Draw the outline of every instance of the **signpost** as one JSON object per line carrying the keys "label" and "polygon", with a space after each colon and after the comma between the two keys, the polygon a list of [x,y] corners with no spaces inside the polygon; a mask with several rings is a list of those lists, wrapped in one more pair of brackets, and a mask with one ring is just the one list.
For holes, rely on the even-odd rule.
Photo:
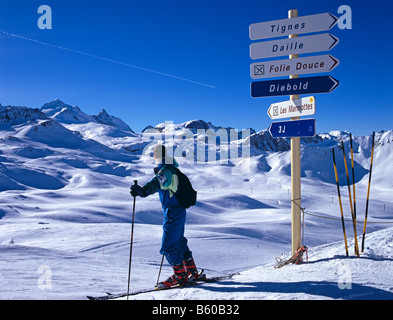
{"label": "signpost", "polygon": [[298,37],[299,34],[318,32],[330,30],[337,22],[338,18],[329,13],[324,13],[300,17],[297,10],[290,10],[286,19],[251,24],[249,28],[249,35],[251,40],[258,40],[278,37],[289,36],[288,38],[252,43],[250,47],[250,59],[262,59],[289,55],[289,59],[274,61],[253,62],[250,67],[250,75],[252,79],[263,79],[267,78],[289,76],[289,79],[255,81],[251,83],[251,97],[263,97],[289,95],[291,100],[270,105],[267,113],[271,119],[291,118],[291,121],[274,122],[269,126],[269,131],[273,137],[291,137],[291,183],[292,237],[292,256],[294,257],[302,246],[301,239],[301,174],[300,151],[300,137],[313,137],[316,132],[316,119],[306,119],[300,120],[300,116],[315,114],[315,97],[309,97],[300,99],[299,94],[329,93],[338,87],[340,81],[330,76],[304,77],[299,79],[299,75],[305,74],[329,72],[338,66],[339,60],[328,54],[317,56],[299,58],[299,54],[328,51],[334,48],[339,42],[338,38],[328,33],[318,34]]}
{"label": "signpost", "polygon": [[330,55],[321,55],[319,56],[305,57],[301,58],[272,61],[260,62],[252,63],[250,67],[250,75],[252,79],[261,79],[273,77],[277,77],[288,76],[295,73],[300,74],[322,73],[329,72],[335,68],[339,65],[339,60]]}
{"label": "signpost", "polygon": [[311,137],[315,136],[316,130],[316,123],[315,119],[303,119],[301,120],[295,120],[278,122],[274,122],[269,126],[269,131],[274,138],[285,137]]}
{"label": "signpost", "polygon": [[271,104],[267,112],[268,116],[272,119],[277,119],[302,116],[311,115],[315,114],[316,110],[315,99],[312,95],[311,97],[301,98],[303,99],[291,100],[287,101],[273,104]]}
{"label": "signpost", "polygon": [[287,19],[283,19],[272,21],[251,24],[249,28],[249,35],[251,40],[256,40],[276,37],[280,37],[295,34],[309,33],[329,30],[338,22],[338,18],[329,13],[318,14]]}
{"label": "signpost", "polygon": [[335,47],[339,42],[338,38],[330,34],[325,33],[323,34],[319,34],[288,39],[283,39],[254,43],[250,45],[250,57],[253,59],[259,59],[282,56],[294,54],[300,54],[317,52],[324,51],[328,51]]}
{"label": "signpost", "polygon": [[263,97],[271,96],[292,95],[307,94],[322,93],[327,93],[332,91],[339,86],[339,81],[334,78],[330,76],[320,76],[316,77],[307,77],[291,79],[270,80],[262,81],[256,81],[251,83],[251,97]]}
{"label": "signpost", "polygon": [[[301,168],[300,145],[300,137],[291,137],[291,207],[291,216],[292,220],[291,229],[292,256],[295,256],[302,245],[301,232]],[[290,10],[288,13],[288,18],[292,19],[298,17],[298,10]],[[300,98],[298,94],[290,95],[290,100],[296,100]],[[294,59],[299,57],[297,53],[289,56],[289,59]],[[299,78],[299,75],[295,74],[294,75],[290,75],[290,79],[295,79]],[[289,39],[297,38],[299,36],[296,34],[292,35],[289,35]],[[300,119],[300,117],[292,117],[290,121],[295,121]]]}

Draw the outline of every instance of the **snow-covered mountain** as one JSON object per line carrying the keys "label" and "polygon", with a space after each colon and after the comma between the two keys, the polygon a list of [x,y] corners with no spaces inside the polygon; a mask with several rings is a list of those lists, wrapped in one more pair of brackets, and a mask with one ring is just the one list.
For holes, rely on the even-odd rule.
{"label": "snow-covered mountain", "polygon": [[[233,136],[231,130],[236,132],[233,128],[216,126],[203,120],[194,120],[178,124],[167,122],[148,127],[140,134],[136,134],[119,118],[109,115],[105,110],[101,110],[98,115],[89,116],[78,107],[69,105],[57,99],[47,103],[40,109],[8,106],[0,108],[0,133],[3,142],[3,158],[7,160],[6,155],[14,153],[28,155],[23,150],[34,148],[36,156],[42,148],[42,165],[47,160],[46,155],[59,153],[59,147],[66,150],[77,158],[79,152],[97,156],[106,159],[118,161],[118,166],[125,160],[141,155],[144,150],[148,152],[153,148],[148,131],[157,141],[168,139],[165,143],[173,147],[175,155],[185,157],[192,162],[199,161],[222,160],[222,152],[229,157],[228,146],[241,150],[242,145],[250,149],[250,154],[259,169],[265,172],[279,172],[290,177],[290,164],[289,160],[290,140],[283,138],[272,138],[267,129],[256,133],[254,129],[249,129],[246,136],[242,137],[242,130]],[[318,134],[312,138],[302,138],[302,176],[313,177],[329,183],[335,183],[332,167],[331,148],[337,148],[337,159],[341,185],[346,183],[341,146],[343,140],[347,158],[349,154],[349,133],[344,131],[331,131],[330,133]],[[360,181],[368,172],[371,153],[371,135],[364,137],[353,137],[356,181]],[[375,140],[376,155],[390,159],[390,153],[382,150],[388,150],[393,137],[393,131],[377,132]],[[206,154],[197,154],[195,147],[196,140],[203,144]],[[6,148],[5,144],[9,144],[11,140],[15,148]],[[387,164],[387,172],[392,171],[391,166]],[[216,155],[208,159],[208,152]],[[19,160],[22,166],[25,162],[23,158]],[[219,139],[215,139],[216,134],[221,134]]]}
{"label": "snow-covered mountain", "polygon": [[[190,163],[222,160],[222,154],[228,156],[233,165],[237,165],[236,159],[230,159],[229,147],[241,150],[242,146],[249,147],[253,165],[264,172],[278,172],[290,177],[290,165],[289,156],[290,144],[289,139],[273,138],[266,129],[258,132],[250,128],[244,138],[241,131],[234,135],[230,133],[235,130],[229,127],[221,127],[202,120],[194,120],[178,124],[167,122],[148,127],[140,134],[135,133],[119,118],[109,115],[105,110],[101,110],[98,115],[89,116],[78,107],[69,105],[57,99],[47,103],[40,110],[24,107],[3,106],[0,110],[0,132],[3,144],[3,159],[8,160],[7,155],[14,160],[12,155],[29,155],[24,150],[35,149],[34,157],[38,158],[39,149],[43,149],[40,166],[45,167],[48,154],[52,155],[59,153],[59,148],[63,148],[62,153],[66,152],[77,157],[80,152],[89,154],[89,159],[92,155],[97,156],[96,161],[102,161],[101,157],[117,161],[117,165],[124,165],[123,161],[133,159],[144,151],[149,153],[154,145],[151,139],[158,140],[171,139],[164,142],[173,147],[175,155],[182,157]],[[325,182],[334,183],[335,179],[332,169],[331,148],[337,148],[336,154],[339,172],[340,183],[345,186],[346,180],[341,145],[343,140],[347,159],[350,154],[349,133],[344,131],[331,131],[330,133],[318,134],[314,137],[301,139],[302,147],[302,176],[315,178]],[[364,137],[353,137],[354,152],[355,180],[360,181],[368,174],[371,152],[371,135]],[[381,131],[376,133],[375,144],[375,158],[391,159],[390,143],[393,139],[393,131]],[[204,148],[203,155],[197,153],[196,141]],[[384,160],[386,173],[392,171],[390,163]],[[22,166],[27,163],[22,157],[19,161]],[[220,139],[215,138],[215,134],[220,135]],[[6,145],[16,147],[7,149]]]}
{"label": "snow-covered mountain", "polygon": [[[340,298],[356,299],[366,289],[390,300],[393,290],[390,276],[381,276],[372,284],[355,272],[353,281],[361,280],[351,293],[341,295],[333,288],[338,266],[345,263],[340,216],[331,150],[335,149],[348,238],[353,243],[346,176],[341,145],[343,140],[348,165],[351,169],[348,131],[333,131],[301,140],[302,207],[317,216],[306,216],[305,242],[311,249],[309,254],[312,263],[302,269],[315,275],[312,286],[317,286],[323,272],[317,272],[321,262],[327,271],[323,276],[331,291],[325,295],[320,290],[314,295],[303,279],[300,287],[307,291],[304,296],[292,287],[292,271],[285,272],[270,286],[263,285],[268,276],[279,277],[278,272],[270,270],[272,261],[283,252],[290,252],[290,148],[288,139],[273,139],[267,131],[249,130],[249,136],[230,135],[231,128],[218,126],[202,120],[192,120],[180,124],[164,123],[149,127],[141,133],[134,133],[127,124],[103,110],[95,116],[88,115],[79,108],[56,99],[37,109],[25,107],[0,106],[0,190],[3,196],[0,211],[0,299],[17,299],[82,299],[88,294],[99,294],[106,291],[124,291],[128,265],[130,212],[132,204],[128,189],[135,179],[142,185],[152,177],[154,160],[141,152],[150,152],[154,142],[166,139],[167,146],[173,146],[182,170],[189,176],[198,194],[198,204],[187,211],[187,236],[198,265],[212,275],[244,271],[236,280],[239,290],[212,286],[208,299],[216,297],[228,299],[237,298]],[[137,200],[135,258],[133,267],[134,289],[152,286],[151,279],[156,278],[161,234],[162,211],[158,198],[154,196]],[[376,132],[368,232],[384,229],[392,218],[393,130]],[[371,135],[363,137],[353,137],[357,208],[359,216],[358,234],[362,233],[361,219],[364,215],[371,154]],[[348,261],[355,267],[373,267],[381,259],[385,269],[391,268],[391,229],[386,229],[369,239],[364,259]],[[235,172],[245,163],[242,157],[223,161],[220,155],[230,147],[241,149],[242,145],[251,148],[247,171]],[[42,266],[50,268],[53,276],[50,288],[37,285]],[[283,294],[276,294],[282,280],[293,289]],[[194,153],[197,143],[202,143],[205,152],[201,155]],[[219,132],[230,140],[223,142],[214,135]],[[251,293],[246,293],[251,282],[258,285]],[[171,271],[164,265],[163,276]],[[166,299],[165,292],[156,297]],[[210,151],[214,159],[206,157]],[[209,138],[216,143],[208,145]]]}
{"label": "snow-covered mountain", "polygon": [[43,105],[40,110],[44,114],[52,119],[64,124],[80,124],[84,123],[95,122],[115,127],[121,130],[130,131],[132,132],[131,128],[119,118],[110,115],[103,109],[96,115],[90,116],[86,114],[77,106],[72,106],[65,103],[58,98]]}
{"label": "snow-covered mountain", "polygon": [[70,124],[68,123],[82,123],[91,122],[93,118],[86,114],[77,106],[73,106],[66,104],[58,99],[56,99],[47,103],[42,107],[41,107],[40,111],[47,115],[49,117],[59,122]]}
{"label": "snow-covered mountain", "polygon": [[[154,129],[162,133],[167,133],[181,131],[186,129],[190,130],[194,134],[198,134],[198,130],[205,131],[212,131],[216,132],[222,129],[227,130],[225,131],[229,132],[236,129],[229,127],[216,126],[209,122],[199,119],[196,119],[179,124],[174,124],[171,122],[166,122],[158,124],[154,127],[150,125],[145,128],[142,133],[149,129]],[[250,134],[254,134],[255,130],[249,127]]]}
{"label": "snow-covered mountain", "polygon": [[107,113],[105,109],[102,109],[97,115],[93,116],[93,119],[102,124],[103,124],[115,127],[121,130],[133,132],[131,128],[124,122],[119,118],[112,116]]}
{"label": "snow-covered mountain", "polygon": [[[77,107],[72,107],[59,100],[55,100],[44,105],[40,110],[24,107],[5,106],[0,113],[0,147],[2,167],[1,178],[2,183],[1,190],[25,189],[38,186],[43,189],[60,189],[72,181],[72,177],[64,168],[65,164],[73,168],[88,168],[93,171],[104,172],[113,172],[122,175],[126,175],[128,171],[124,162],[129,162],[134,159],[130,153],[126,154],[108,146],[111,135],[136,136],[129,127],[117,118],[108,115],[105,111],[96,116],[88,116]],[[88,135],[88,130],[80,132],[74,127],[78,128],[90,128],[97,129],[96,134],[105,136],[104,143],[100,143],[99,139],[91,139]],[[105,161],[113,161],[117,164],[106,165]]]}
{"label": "snow-covered mountain", "polygon": [[31,120],[44,119],[49,119],[46,115],[38,110],[26,107],[3,107],[3,105],[0,109],[0,123],[4,126],[11,126],[23,123]]}

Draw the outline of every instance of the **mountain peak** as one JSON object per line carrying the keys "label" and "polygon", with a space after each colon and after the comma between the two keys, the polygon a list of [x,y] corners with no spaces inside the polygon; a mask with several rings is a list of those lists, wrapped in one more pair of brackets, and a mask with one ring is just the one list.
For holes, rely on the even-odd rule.
{"label": "mountain peak", "polygon": [[105,109],[101,109],[98,115],[96,116],[106,117],[110,117],[106,110]]}
{"label": "mountain peak", "polygon": [[91,117],[97,122],[107,125],[112,126],[125,131],[129,131],[133,132],[131,128],[119,118],[109,115],[105,109],[101,109],[101,111],[96,115]]}
{"label": "mountain peak", "polygon": [[86,114],[77,106],[72,106],[65,103],[59,99],[54,100],[49,102],[45,104],[41,107],[40,111],[44,113],[49,117],[62,123],[68,124],[77,123],[86,123],[92,121],[90,116]]}
{"label": "mountain peak", "polygon": [[61,100],[57,98],[53,100],[46,103],[41,107],[41,111],[46,110],[50,110],[62,108],[67,107],[71,107],[71,106],[65,103]]}
{"label": "mountain peak", "polygon": [[211,122],[207,122],[203,120],[197,119],[196,119],[184,123],[184,127],[190,129],[202,129],[207,130],[214,127]]}

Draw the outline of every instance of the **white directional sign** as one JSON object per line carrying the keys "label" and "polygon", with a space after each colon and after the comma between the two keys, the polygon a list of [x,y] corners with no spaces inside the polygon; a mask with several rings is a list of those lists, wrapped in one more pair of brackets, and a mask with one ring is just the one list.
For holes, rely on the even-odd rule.
{"label": "white directional sign", "polygon": [[295,100],[291,100],[270,105],[269,109],[268,109],[267,113],[271,119],[278,119],[285,118],[302,116],[311,115],[315,114],[316,108],[315,99],[312,95],[311,97],[307,97],[300,99]]}
{"label": "white directional sign", "polygon": [[309,36],[299,37],[288,39],[283,39],[254,43],[250,45],[250,57],[253,59],[260,59],[272,57],[283,56],[294,54],[300,54],[324,51],[329,51],[339,43],[339,39],[331,34],[326,33],[322,34],[318,34]]}
{"label": "white directional sign", "polygon": [[329,72],[339,65],[339,60],[330,55],[321,55],[319,56],[306,57],[291,59],[281,60],[261,62],[252,63],[250,67],[250,75],[252,79],[260,79],[274,77],[278,77],[294,75]]}
{"label": "white directional sign", "polygon": [[256,40],[276,37],[280,37],[292,34],[300,34],[316,32],[329,30],[338,22],[338,18],[328,12],[320,14],[298,17],[289,19],[285,19],[251,24],[249,28],[249,35],[251,40]]}

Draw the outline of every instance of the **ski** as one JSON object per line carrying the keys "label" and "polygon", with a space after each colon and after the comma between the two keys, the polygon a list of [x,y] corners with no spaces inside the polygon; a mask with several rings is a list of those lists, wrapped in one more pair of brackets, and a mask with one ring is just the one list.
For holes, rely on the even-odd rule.
{"label": "ski", "polygon": [[[213,283],[229,279],[238,273],[229,274],[229,275],[210,277],[206,277],[202,270],[199,277],[197,279],[185,284],[166,288],[153,288],[143,289],[128,293],[129,296],[159,291],[177,289],[201,285],[205,283]],[[110,300],[128,296],[127,293],[115,293],[115,294],[107,292],[106,296],[86,296],[90,300]]]}

